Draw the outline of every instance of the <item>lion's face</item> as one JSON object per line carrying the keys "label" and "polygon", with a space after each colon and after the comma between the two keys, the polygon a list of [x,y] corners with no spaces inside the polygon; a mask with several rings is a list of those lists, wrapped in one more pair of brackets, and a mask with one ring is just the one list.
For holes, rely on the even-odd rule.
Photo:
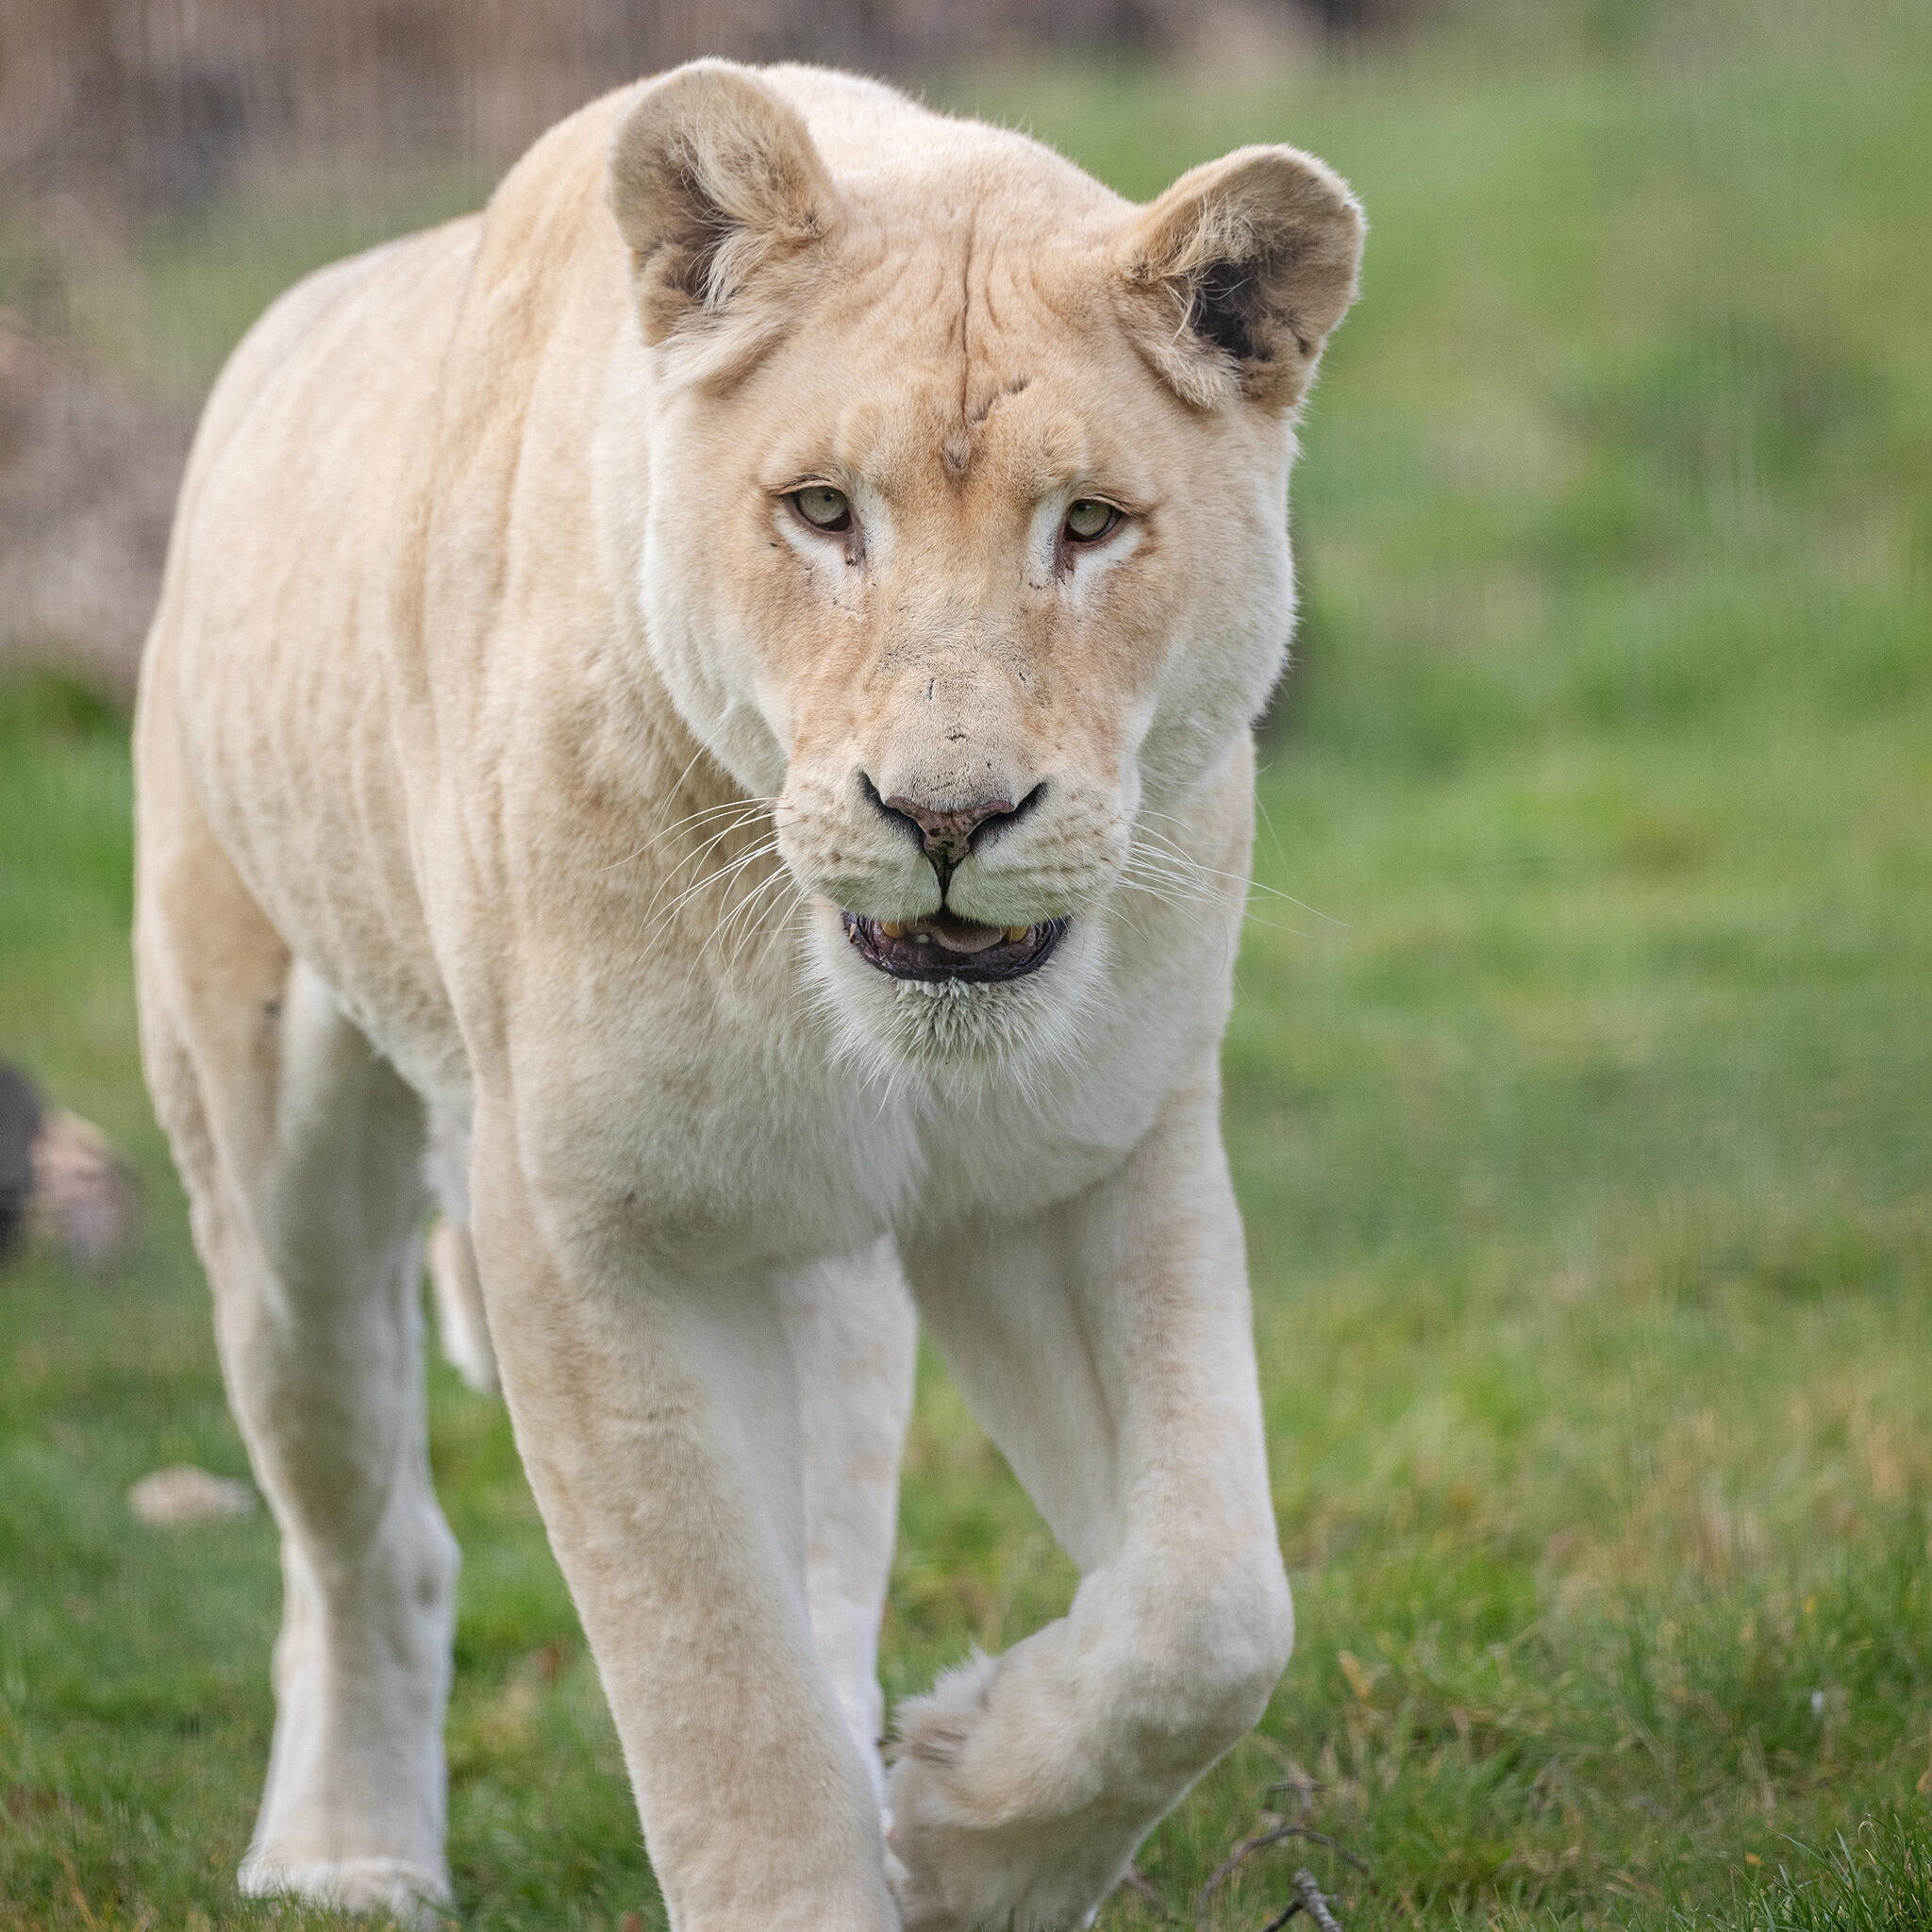
{"label": "lion's face", "polygon": [[[908,1049],[1001,1049],[1065,1022],[1104,966],[1092,909],[1122,883],[1142,815],[1169,813],[1219,763],[1263,702],[1282,659],[1293,610],[1286,516],[1292,408],[1320,343],[1310,303],[1210,308],[1187,257],[1216,218],[1264,286],[1270,271],[1252,207],[1255,163],[1199,171],[1151,210],[1132,208],[1041,149],[1000,136],[969,180],[929,171],[841,193],[782,102],[720,69],[712,93],[652,120],[653,89],[617,137],[613,197],[624,222],[626,140],[664,142],[692,113],[752,117],[762,153],[785,148],[794,239],[731,271],[742,278],[725,300],[715,207],[681,242],[633,222],[646,334],[660,333],[643,589],[646,626],[675,697],[705,740],[754,792],[773,799],[778,849],[816,910],[814,941],[825,984],[853,1032]],[[1352,282],[1358,220],[1339,186],[1296,156],[1287,170],[1302,257]]]}

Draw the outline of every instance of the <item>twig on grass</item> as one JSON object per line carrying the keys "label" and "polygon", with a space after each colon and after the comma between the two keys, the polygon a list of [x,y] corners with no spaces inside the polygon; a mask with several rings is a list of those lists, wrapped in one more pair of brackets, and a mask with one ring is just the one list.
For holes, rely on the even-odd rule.
{"label": "twig on grass", "polygon": [[1340,1923],[1336,1918],[1311,1872],[1304,1867],[1297,1870],[1291,1882],[1295,1895],[1282,1911],[1262,1928],[1262,1932],[1279,1932],[1297,1912],[1306,1910],[1314,1921],[1319,1932],[1343,1932]]}
{"label": "twig on grass", "polygon": [[1291,1757],[1289,1760],[1290,1774],[1266,1787],[1267,1795],[1283,1792],[1291,1794],[1302,1814],[1305,1818],[1312,1807],[1315,1795],[1328,1789],[1324,1782],[1302,1770]]}
{"label": "twig on grass", "polygon": [[[1206,1880],[1195,1895],[1196,1932],[1206,1932],[1208,1905],[1215,1891],[1249,1857],[1294,1837],[1324,1845],[1365,1874],[1369,1871],[1366,1863],[1330,1836],[1298,1824],[1282,1824],[1252,1837],[1233,1852]],[[1274,1924],[1285,1924],[1288,1916],[1306,1907],[1324,1932],[1341,1932],[1324,1902],[1320,1917],[1297,1891],[1297,1900]],[[1294,1882],[1298,1888],[1305,1869],[1297,1874]]]}
{"label": "twig on grass", "polygon": [[1320,1932],[1342,1932],[1311,1872],[1305,1867],[1297,1870],[1292,1881],[1298,1901],[1315,1922]]}
{"label": "twig on grass", "polygon": [[1164,1920],[1172,1922],[1173,1918],[1158,1888],[1134,1865],[1130,1864],[1122,1881],[1124,1886],[1138,1894]]}

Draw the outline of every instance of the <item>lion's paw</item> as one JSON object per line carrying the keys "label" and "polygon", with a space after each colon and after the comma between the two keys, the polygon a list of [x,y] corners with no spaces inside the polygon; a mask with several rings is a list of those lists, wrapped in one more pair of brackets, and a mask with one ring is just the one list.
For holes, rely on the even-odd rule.
{"label": "lion's paw", "polygon": [[1100,1902],[1122,1876],[1141,1832],[1094,1801],[1069,1809],[1047,1801],[1009,1715],[995,1728],[991,1718],[998,1662],[978,1655],[941,1677],[931,1693],[900,1707],[886,1869],[907,1932],[969,1932],[993,1926],[1025,1932],[1090,1925]]}
{"label": "lion's paw", "polygon": [[358,1913],[387,1914],[408,1932],[438,1932],[444,1920],[436,1907],[450,1901],[451,1892],[447,1875],[408,1860],[385,1857],[353,1857],[337,1860],[283,1861],[267,1855],[251,1853],[240,1868],[239,1882],[242,1893],[252,1896],[291,1895],[317,1905]]}

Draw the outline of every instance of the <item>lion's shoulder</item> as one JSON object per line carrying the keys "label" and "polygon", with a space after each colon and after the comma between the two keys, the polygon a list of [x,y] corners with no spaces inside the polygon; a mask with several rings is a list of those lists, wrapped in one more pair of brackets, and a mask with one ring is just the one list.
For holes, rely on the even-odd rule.
{"label": "lion's shoulder", "polygon": [[474,214],[395,239],[313,271],[279,296],[252,325],[225,366],[205,408],[190,469],[191,477],[214,463],[267,391],[301,380],[306,371],[325,372],[332,384],[340,383],[358,350],[376,361],[420,353],[430,342],[439,320],[445,330],[480,238],[481,217]]}

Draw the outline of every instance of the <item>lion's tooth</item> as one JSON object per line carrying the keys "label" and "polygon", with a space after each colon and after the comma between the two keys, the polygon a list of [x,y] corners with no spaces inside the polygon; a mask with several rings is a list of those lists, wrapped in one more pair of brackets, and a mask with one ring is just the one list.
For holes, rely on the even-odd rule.
{"label": "lion's tooth", "polygon": [[1031,931],[1031,925],[1008,925],[1004,932],[1008,941],[1017,943],[1024,941]]}
{"label": "lion's tooth", "polygon": [[896,941],[904,938],[907,928],[904,924],[888,921],[880,921],[876,929],[886,938]]}

